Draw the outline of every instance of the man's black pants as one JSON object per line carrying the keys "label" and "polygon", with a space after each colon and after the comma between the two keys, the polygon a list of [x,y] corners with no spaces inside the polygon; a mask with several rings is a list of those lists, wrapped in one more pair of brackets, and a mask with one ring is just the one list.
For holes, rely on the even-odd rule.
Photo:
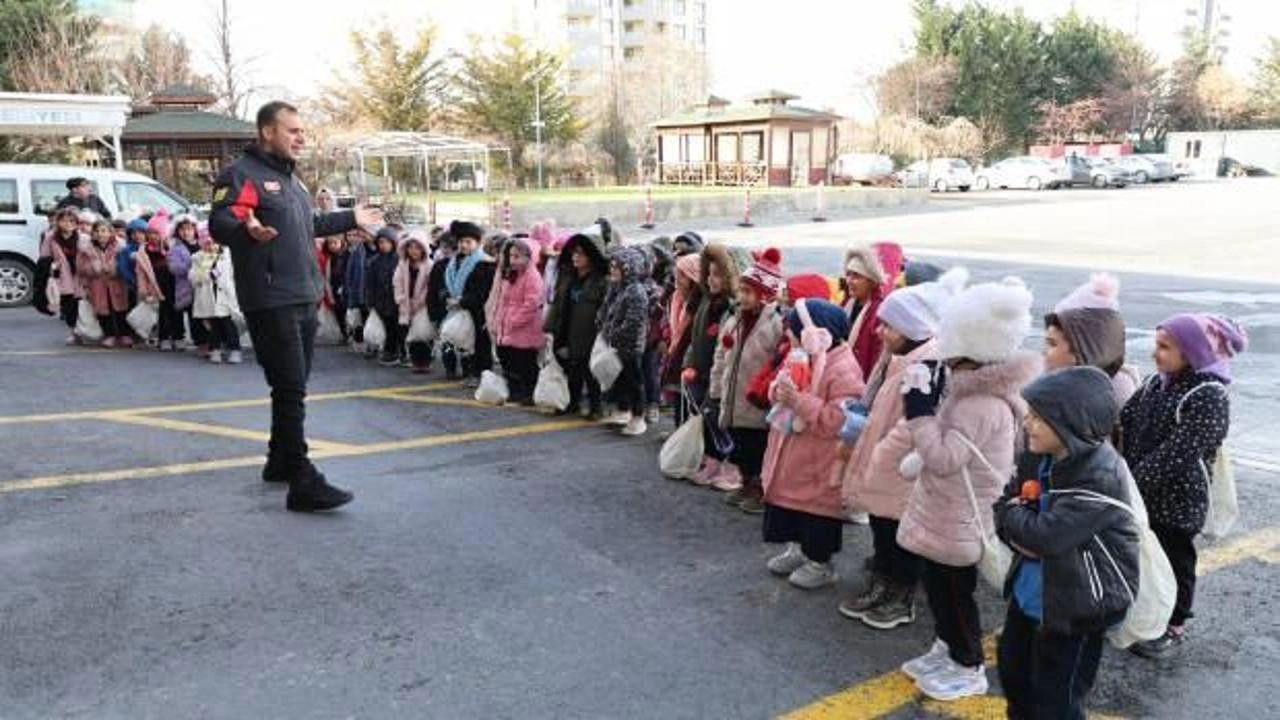
{"label": "man's black pants", "polygon": [[245,313],[245,318],[258,362],[263,369],[266,381],[271,388],[272,420],[267,463],[278,476],[295,479],[305,466],[308,449],[305,438],[305,404],[306,388],[311,368],[317,324],[317,311],[314,303],[273,308]]}

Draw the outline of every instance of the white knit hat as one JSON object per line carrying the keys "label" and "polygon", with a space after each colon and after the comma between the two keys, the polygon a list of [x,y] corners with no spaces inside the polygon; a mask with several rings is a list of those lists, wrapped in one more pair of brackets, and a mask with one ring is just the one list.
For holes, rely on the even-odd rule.
{"label": "white knit hat", "polygon": [[1110,273],[1100,272],[1092,275],[1090,281],[1076,288],[1055,306],[1054,313],[1061,313],[1069,310],[1085,308],[1104,309],[1118,311],[1120,307],[1118,297],[1120,285],[1119,279]]}
{"label": "white knit hat", "polygon": [[969,276],[967,269],[956,267],[943,274],[938,280],[895,290],[885,299],[878,312],[878,319],[911,340],[919,342],[934,337],[938,333],[944,308],[962,291]]}
{"label": "white knit hat", "polygon": [[944,359],[967,358],[980,363],[1002,362],[1010,359],[1020,347],[1030,330],[1032,295],[1020,278],[1009,277],[998,283],[985,283],[973,286],[963,291],[944,308],[937,338],[939,354]]}

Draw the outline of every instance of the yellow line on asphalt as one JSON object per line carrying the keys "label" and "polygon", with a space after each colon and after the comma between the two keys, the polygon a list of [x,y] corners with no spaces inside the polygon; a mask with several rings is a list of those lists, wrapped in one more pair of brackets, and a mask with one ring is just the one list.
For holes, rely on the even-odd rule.
{"label": "yellow line on asphalt", "polygon": [[[858,684],[818,700],[811,704],[780,716],[781,720],[872,720],[902,709],[919,701],[922,697],[914,682],[900,671],[893,671]],[[1280,563],[1280,528],[1265,528],[1209,548],[1202,552],[1197,574],[1205,575],[1252,559],[1274,564]],[[997,695],[948,703],[940,703],[926,700],[921,705],[927,712],[961,720],[972,720],[991,717],[1004,718],[1006,710],[1005,700]],[[996,634],[991,634],[984,641],[984,652],[987,664],[995,666],[994,648]],[[1110,716],[1090,713],[1092,720],[1104,720]]]}
{"label": "yellow line on asphalt", "polygon": [[40,350],[18,351],[0,351],[0,356],[11,357],[40,357],[70,355],[76,355],[90,353],[115,353],[116,351],[103,348],[81,348],[76,350]]}
{"label": "yellow line on asphalt", "polygon": [[494,409],[501,409],[501,406],[483,403],[469,398],[453,397],[419,394],[411,394],[392,392],[386,392],[372,396],[380,399],[393,400],[426,404]]}
{"label": "yellow line on asphalt", "polygon": [[[203,422],[193,422],[161,417],[135,415],[127,413],[109,413],[101,415],[98,419],[158,429],[210,435],[266,443],[269,439],[269,433]],[[307,442],[311,448],[318,450],[348,450],[357,446],[348,444],[308,438]]]}
{"label": "yellow line on asphalt", "polygon": [[[260,398],[120,408],[59,413],[12,416],[0,416],[0,425],[99,419],[109,414],[124,413],[135,415],[195,412],[199,411],[262,406],[270,403],[270,398],[265,396]],[[306,400],[314,402],[367,397],[376,398],[387,392],[407,392],[446,389],[459,387],[459,383],[448,382],[422,385],[414,385],[385,388],[373,388],[312,394]]]}
{"label": "yellow line on asphalt", "polygon": [[[264,461],[261,455],[147,467],[63,474],[9,481],[0,483],[0,494],[105,483],[117,481],[171,476],[258,466]],[[425,437],[363,445],[354,445],[339,449],[319,450],[311,455],[315,459],[364,456],[471,442],[502,439],[553,432],[589,426],[589,422],[578,420],[563,420],[513,427]]]}

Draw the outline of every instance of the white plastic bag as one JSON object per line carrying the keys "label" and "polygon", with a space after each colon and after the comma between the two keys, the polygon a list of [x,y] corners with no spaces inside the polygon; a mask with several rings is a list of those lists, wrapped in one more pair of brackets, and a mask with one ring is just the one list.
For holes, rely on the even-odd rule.
{"label": "white plastic bag", "polygon": [[447,315],[441,326],[439,336],[442,342],[450,344],[458,353],[469,355],[475,352],[475,326],[470,313],[464,310],[454,310]]}
{"label": "white plastic bag", "polygon": [[567,376],[553,355],[544,365],[539,373],[533,396],[535,406],[560,411],[566,410],[570,402],[570,393]]}
{"label": "white plastic bag", "polygon": [[321,345],[335,345],[340,344],[345,340],[334,310],[326,306],[321,306],[317,314],[317,328],[315,342]]}
{"label": "white plastic bag", "polygon": [[126,318],[128,323],[141,338],[148,338],[158,322],[158,310],[155,304],[141,301],[134,309],[129,312]]}
{"label": "white plastic bag", "polygon": [[410,324],[407,336],[407,342],[417,342],[428,343],[434,340],[436,336],[436,330],[434,324],[431,322],[425,309],[424,309],[419,311],[414,315]]}
{"label": "white plastic bag", "polygon": [[363,339],[365,346],[371,350],[376,350],[381,349],[386,340],[386,329],[379,315],[375,312],[370,312],[363,331]]}
{"label": "white plastic bag", "polygon": [[356,328],[362,328],[364,320],[361,310],[358,308],[349,308],[346,312],[345,316],[347,327],[353,331]]}
{"label": "white plastic bag", "polygon": [[74,331],[75,335],[86,340],[97,341],[101,340],[103,336],[103,331],[98,321],[91,303],[86,299],[80,299],[78,305],[77,320]]}
{"label": "white plastic bag", "polygon": [[46,301],[52,314],[56,316],[60,311],[61,301],[61,297],[57,279],[51,274],[47,281],[44,289]]}
{"label": "white plastic bag", "polygon": [[1203,532],[1209,539],[1220,539],[1229,534],[1239,517],[1239,509],[1232,457],[1226,446],[1221,446],[1216,454],[1208,495],[1208,510]]}
{"label": "white plastic bag", "polygon": [[691,479],[698,470],[704,456],[703,420],[700,414],[691,414],[680,427],[675,430],[662,445],[659,455],[659,469],[664,476],[674,479]]}
{"label": "white plastic bag", "polygon": [[601,333],[595,340],[589,360],[589,370],[598,381],[602,391],[608,391],[616,381],[622,370],[622,362],[616,350],[609,345]]}
{"label": "white plastic bag", "polygon": [[492,405],[499,405],[505,402],[509,396],[509,389],[506,380],[500,375],[490,370],[486,370],[481,373],[480,383],[475,392],[474,399],[479,402]]}

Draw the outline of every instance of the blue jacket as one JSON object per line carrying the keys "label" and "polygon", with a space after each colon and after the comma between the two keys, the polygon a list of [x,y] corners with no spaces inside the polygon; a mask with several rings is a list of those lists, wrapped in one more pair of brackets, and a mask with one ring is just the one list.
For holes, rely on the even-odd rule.
{"label": "blue jacket", "polygon": [[139,245],[131,241],[127,241],[116,257],[116,268],[118,276],[124,280],[128,288],[132,290],[136,290],[137,285],[134,265],[133,260],[140,247]]}
{"label": "blue jacket", "polygon": [[361,243],[350,250],[347,262],[344,281],[346,295],[349,305],[365,305],[365,279],[369,261],[376,252],[365,243]]}

